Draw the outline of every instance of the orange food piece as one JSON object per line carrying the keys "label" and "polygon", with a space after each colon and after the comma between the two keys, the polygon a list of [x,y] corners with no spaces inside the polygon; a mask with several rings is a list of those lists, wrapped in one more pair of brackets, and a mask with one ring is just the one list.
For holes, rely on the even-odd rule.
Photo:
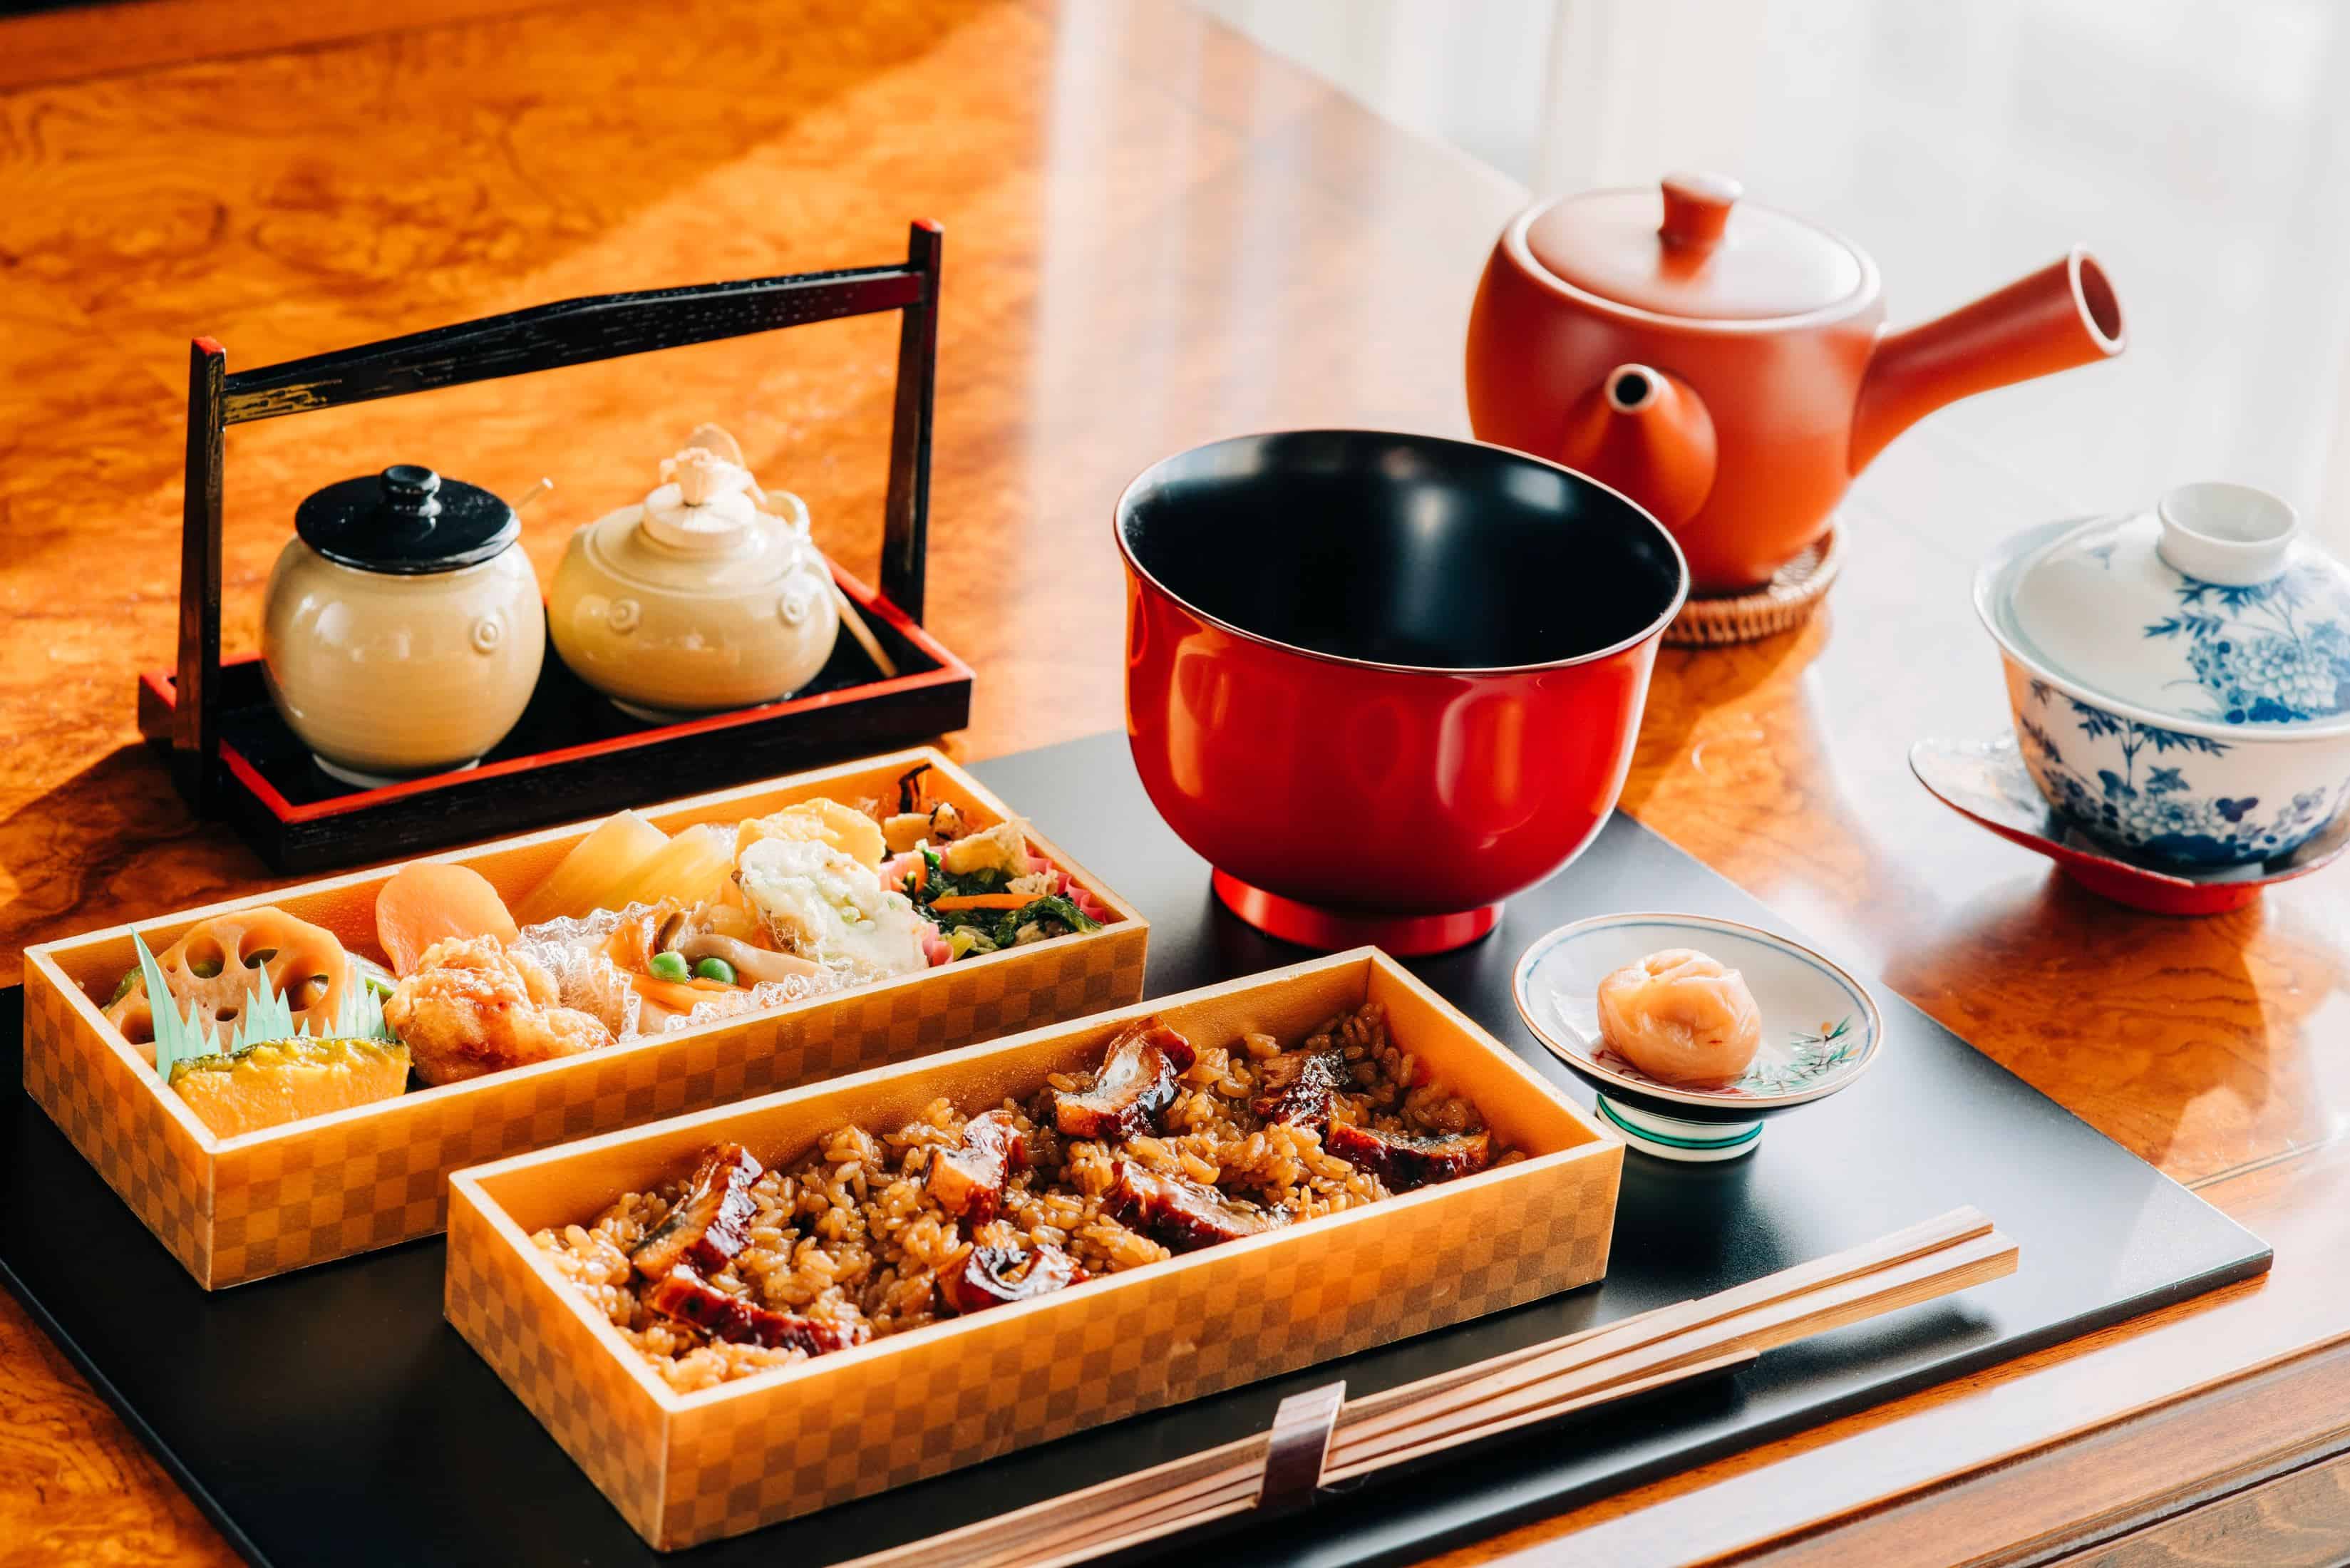
{"label": "orange food piece", "polygon": [[504,943],[515,941],[518,933],[515,920],[494,887],[481,874],[467,867],[446,863],[421,862],[402,868],[385,883],[377,898],[376,919],[378,940],[396,976],[410,975],[427,949],[442,940],[495,936]]}
{"label": "orange food piece", "polygon": [[689,1012],[694,1006],[712,994],[736,992],[739,988],[698,977],[689,981],[669,981],[644,973],[626,972],[626,980],[645,1000],[680,1013]]}
{"label": "orange food piece", "polygon": [[941,896],[932,902],[931,908],[943,911],[980,909],[1017,910],[1035,901],[1036,894],[995,893]]}
{"label": "orange food piece", "polygon": [[263,1043],[235,1056],[217,1055],[184,1060],[174,1066],[170,1084],[216,1137],[225,1138],[399,1096],[405,1091],[411,1060],[407,1047],[374,1040],[331,1039]]}

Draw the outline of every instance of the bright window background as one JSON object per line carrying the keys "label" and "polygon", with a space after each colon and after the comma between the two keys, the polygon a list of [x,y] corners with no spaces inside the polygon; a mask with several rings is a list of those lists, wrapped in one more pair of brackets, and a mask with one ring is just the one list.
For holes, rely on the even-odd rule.
{"label": "bright window background", "polygon": [[[2189,478],[2227,477],[2278,490],[2350,555],[2350,440],[2341,409],[2350,259],[2350,6],[2318,0],[1197,0],[1206,9],[1417,133],[1451,143],[1540,193],[1649,181],[1671,168],[1714,168],[1742,179],[1749,193],[1851,235],[1880,263],[1895,326],[1959,304],[2087,242],[2116,282],[2132,343],[2121,362],[1978,398],[1933,417],[1935,460],[1987,463],[2013,474],[2017,507],[2044,515],[2133,504]],[[1918,472],[1903,442],[1880,462],[1886,472]],[[2035,515],[1983,519],[1985,540]]]}

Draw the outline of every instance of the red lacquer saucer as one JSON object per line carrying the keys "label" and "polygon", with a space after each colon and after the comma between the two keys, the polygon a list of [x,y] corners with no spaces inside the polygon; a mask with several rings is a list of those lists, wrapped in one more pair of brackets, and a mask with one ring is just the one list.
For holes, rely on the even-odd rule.
{"label": "red lacquer saucer", "polygon": [[2133,909],[2163,915],[2199,916],[2237,909],[2255,899],[2264,887],[2311,874],[2334,859],[2350,845],[2350,811],[2293,851],[2260,864],[2193,873],[2131,859],[2055,818],[2033,783],[2012,734],[1989,742],[1926,739],[1914,743],[1908,756],[1913,774],[1941,802],[2004,838],[2047,857],[2090,891]]}

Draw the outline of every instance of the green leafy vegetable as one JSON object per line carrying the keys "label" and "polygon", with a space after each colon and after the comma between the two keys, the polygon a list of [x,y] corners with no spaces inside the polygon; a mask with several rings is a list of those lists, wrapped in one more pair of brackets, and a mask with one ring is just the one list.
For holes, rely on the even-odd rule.
{"label": "green leafy vegetable", "polygon": [[997,945],[991,935],[972,926],[962,926],[951,930],[947,936],[950,951],[950,962],[976,951],[983,953],[997,950]]}
{"label": "green leafy vegetable", "polygon": [[1004,912],[995,923],[992,933],[998,947],[1013,946],[1020,929],[1027,925],[1050,919],[1056,921],[1072,932],[1082,932],[1097,929],[1099,923],[1085,914],[1064,894],[1045,894],[1033,899],[1017,910]]}

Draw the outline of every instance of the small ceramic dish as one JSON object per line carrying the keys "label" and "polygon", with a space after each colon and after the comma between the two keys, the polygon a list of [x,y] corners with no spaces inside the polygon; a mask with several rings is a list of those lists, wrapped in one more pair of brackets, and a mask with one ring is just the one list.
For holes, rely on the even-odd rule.
{"label": "small ceramic dish", "polygon": [[2307,875],[2337,858],[2350,844],[2350,813],[2338,814],[2325,828],[2283,854],[2258,863],[2199,870],[2134,860],[2054,815],[2037,790],[2014,736],[2004,735],[1991,742],[1923,739],[1910,748],[1912,774],[1942,803],[2004,838],[2051,858],[2072,878],[2094,893],[2130,908],[2162,915],[2196,916],[2225,912],[2249,904],[2266,886]]}
{"label": "small ceramic dish", "polygon": [[[1563,926],[1538,939],[1521,955],[1513,977],[1513,995],[1523,1020],[1548,1050],[1597,1089],[1599,1114],[1631,1147],[1660,1158],[1686,1162],[1721,1161],[1742,1157],[1757,1147],[1765,1117],[1824,1098],[1850,1085],[1877,1058],[1884,1033],[1883,1017],[1866,989],[1843,969],[1798,943],[1742,923],[1695,915],[1641,912],[1596,917]],[[1696,948],[1742,974],[1762,1015],[1764,1041],[1747,1074],[1720,1088],[1687,1088],[1651,1078],[1600,1042],[1596,995],[1606,975],[1658,950]]]}

